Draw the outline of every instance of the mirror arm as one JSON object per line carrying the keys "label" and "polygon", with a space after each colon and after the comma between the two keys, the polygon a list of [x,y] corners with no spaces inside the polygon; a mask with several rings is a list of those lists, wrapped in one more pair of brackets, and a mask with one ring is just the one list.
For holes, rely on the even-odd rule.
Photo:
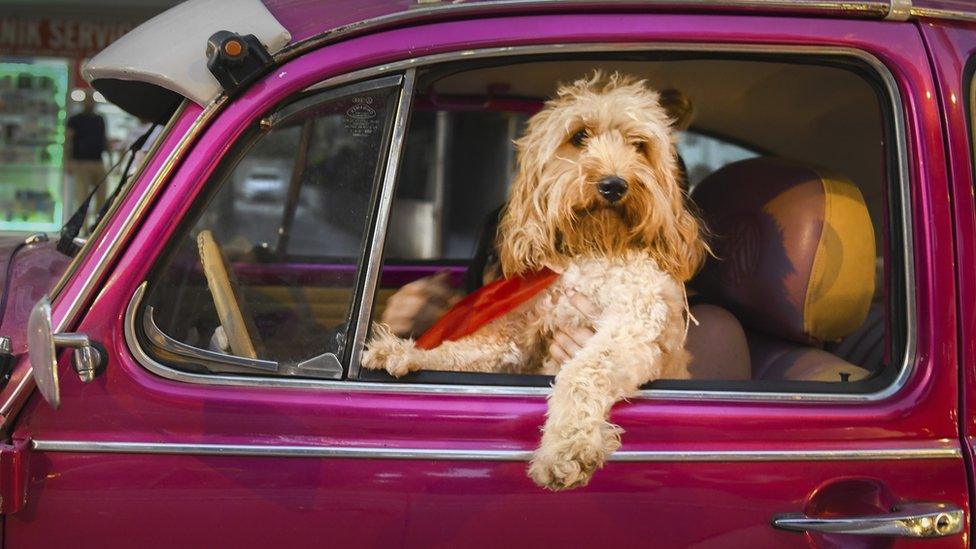
{"label": "mirror arm", "polygon": [[106,354],[100,345],[91,341],[87,334],[81,333],[57,333],[52,336],[55,346],[74,349],[73,358],[73,365],[82,382],[89,383],[100,373],[106,362]]}
{"label": "mirror arm", "polygon": [[58,333],[52,335],[53,340],[56,347],[62,347],[78,349],[90,346],[90,340],[86,334],[78,333]]}

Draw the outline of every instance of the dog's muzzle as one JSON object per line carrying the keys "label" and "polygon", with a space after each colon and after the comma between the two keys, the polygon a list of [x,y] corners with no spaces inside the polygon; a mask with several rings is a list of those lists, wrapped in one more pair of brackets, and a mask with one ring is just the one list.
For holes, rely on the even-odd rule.
{"label": "dog's muzzle", "polygon": [[626,194],[628,187],[628,183],[622,178],[615,176],[608,176],[601,179],[597,185],[597,189],[600,195],[606,200],[611,203],[617,202]]}

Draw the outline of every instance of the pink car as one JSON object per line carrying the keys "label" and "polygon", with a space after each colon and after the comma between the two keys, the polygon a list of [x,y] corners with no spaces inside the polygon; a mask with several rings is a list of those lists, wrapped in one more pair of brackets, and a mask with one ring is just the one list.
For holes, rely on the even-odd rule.
{"label": "pink car", "polygon": [[[976,219],[972,162],[976,10],[962,0],[751,0],[618,2],[191,0],[142,25],[91,60],[84,72],[97,90],[126,110],[164,126],[147,155],[87,240],[67,232],[59,252],[44,236],[5,240],[0,315],[0,427],[0,509],[5,547],[235,547],[250,546],[565,547],[965,547],[972,540],[976,419]],[[627,71],[693,106],[689,127],[676,138],[692,201],[708,228],[715,255],[690,285],[694,302],[726,320],[696,344],[693,380],[659,380],[613,410],[612,420],[624,429],[623,445],[584,488],[555,493],[533,485],[525,469],[539,438],[551,378],[545,376],[423,371],[398,379],[360,368],[363,350],[390,297],[406,284],[446,271],[455,296],[476,287],[491,256],[491,214],[503,202],[516,158],[511,142],[557,86],[596,69]]]}

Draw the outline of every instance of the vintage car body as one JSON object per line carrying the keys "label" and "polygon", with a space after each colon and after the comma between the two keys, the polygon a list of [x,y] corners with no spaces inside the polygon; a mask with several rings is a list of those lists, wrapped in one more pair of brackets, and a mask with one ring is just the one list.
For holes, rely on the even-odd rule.
{"label": "vintage car body", "polygon": [[[107,369],[86,385],[72,371],[70,350],[60,354],[60,410],[52,409],[36,390],[26,348],[22,298],[7,310],[0,328],[12,341],[16,364],[0,394],[0,418],[6,441],[0,448],[0,490],[4,545],[11,547],[56,547],[77,544],[128,547],[185,546],[591,546],[727,547],[886,546],[965,547],[971,541],[976,417],[976,209],[974,205],[969,103],[976,38],[976,13],[966,1],[827,1],[496,2],[444,3],[267,0],[267,14],[255,3],[199,0],[148,23],[89,67],[90,78],[147,84],[157,101],[180,104],[145,165],[57,283],[30,274],[34,287],[50,287],[54,330],[84,333],[107,349]],[[381,383],[345,379],[257,378],[229,380],[162,368],[136,344],[134,313],[155,260],[200,196],[220,160],[251,123],[287,98],[312,86],[328,87],[388,72],[412,80],[411,68],[429,60],[567,49],[610,50],[631,46],[749,51],[842,52],[864,59],[885,77],[894,103],[906,202],[909,349],[898,380],[878,391],[861,394],[814,394],[652,390],[614,410],[614,420],[628,432],[624,446],[586,489],[559,494],[539,490],[524,474],[545,410],[545,389]],[[204,40],[220,29],[267,34],[275,66],[242,90],[224,94],[205,71]],[[916,504],[941,505],[931,517],[952,527],[930,540],[828,533],[786,531],[770,525],[776,517],[798,514],[850,522],[910,513]],[[193,47],[170,59],[188,73],[167,72],[165,60],[139,47],[176,28]],[[227,20],[256,28],[232,28],[215,13],[239,9],[248,16]],[[45,259],[40,269],[49,275],[61,271],[57,259]],[[372,236],[373,254],[382,253],[382,231]],[[123,102],[130,87],[106,87]],[[378,283],[375,262],[364,285]]]}

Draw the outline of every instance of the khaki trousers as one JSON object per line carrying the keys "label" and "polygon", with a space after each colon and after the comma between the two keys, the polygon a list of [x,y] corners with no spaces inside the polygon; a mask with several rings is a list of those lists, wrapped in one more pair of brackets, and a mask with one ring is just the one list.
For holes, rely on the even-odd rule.
{"label": "khaki trousers", "polygon": [[[75,211],[95,186],[105,178],[106,170],[101,160],[70,160],[67,165],[72,180],[70,185],[71,191],[71,203],[65,205],[65,210],[69,215]],[[106,200],[107,186],[103,182],[89,206],[89,212],[97,212]]]}

